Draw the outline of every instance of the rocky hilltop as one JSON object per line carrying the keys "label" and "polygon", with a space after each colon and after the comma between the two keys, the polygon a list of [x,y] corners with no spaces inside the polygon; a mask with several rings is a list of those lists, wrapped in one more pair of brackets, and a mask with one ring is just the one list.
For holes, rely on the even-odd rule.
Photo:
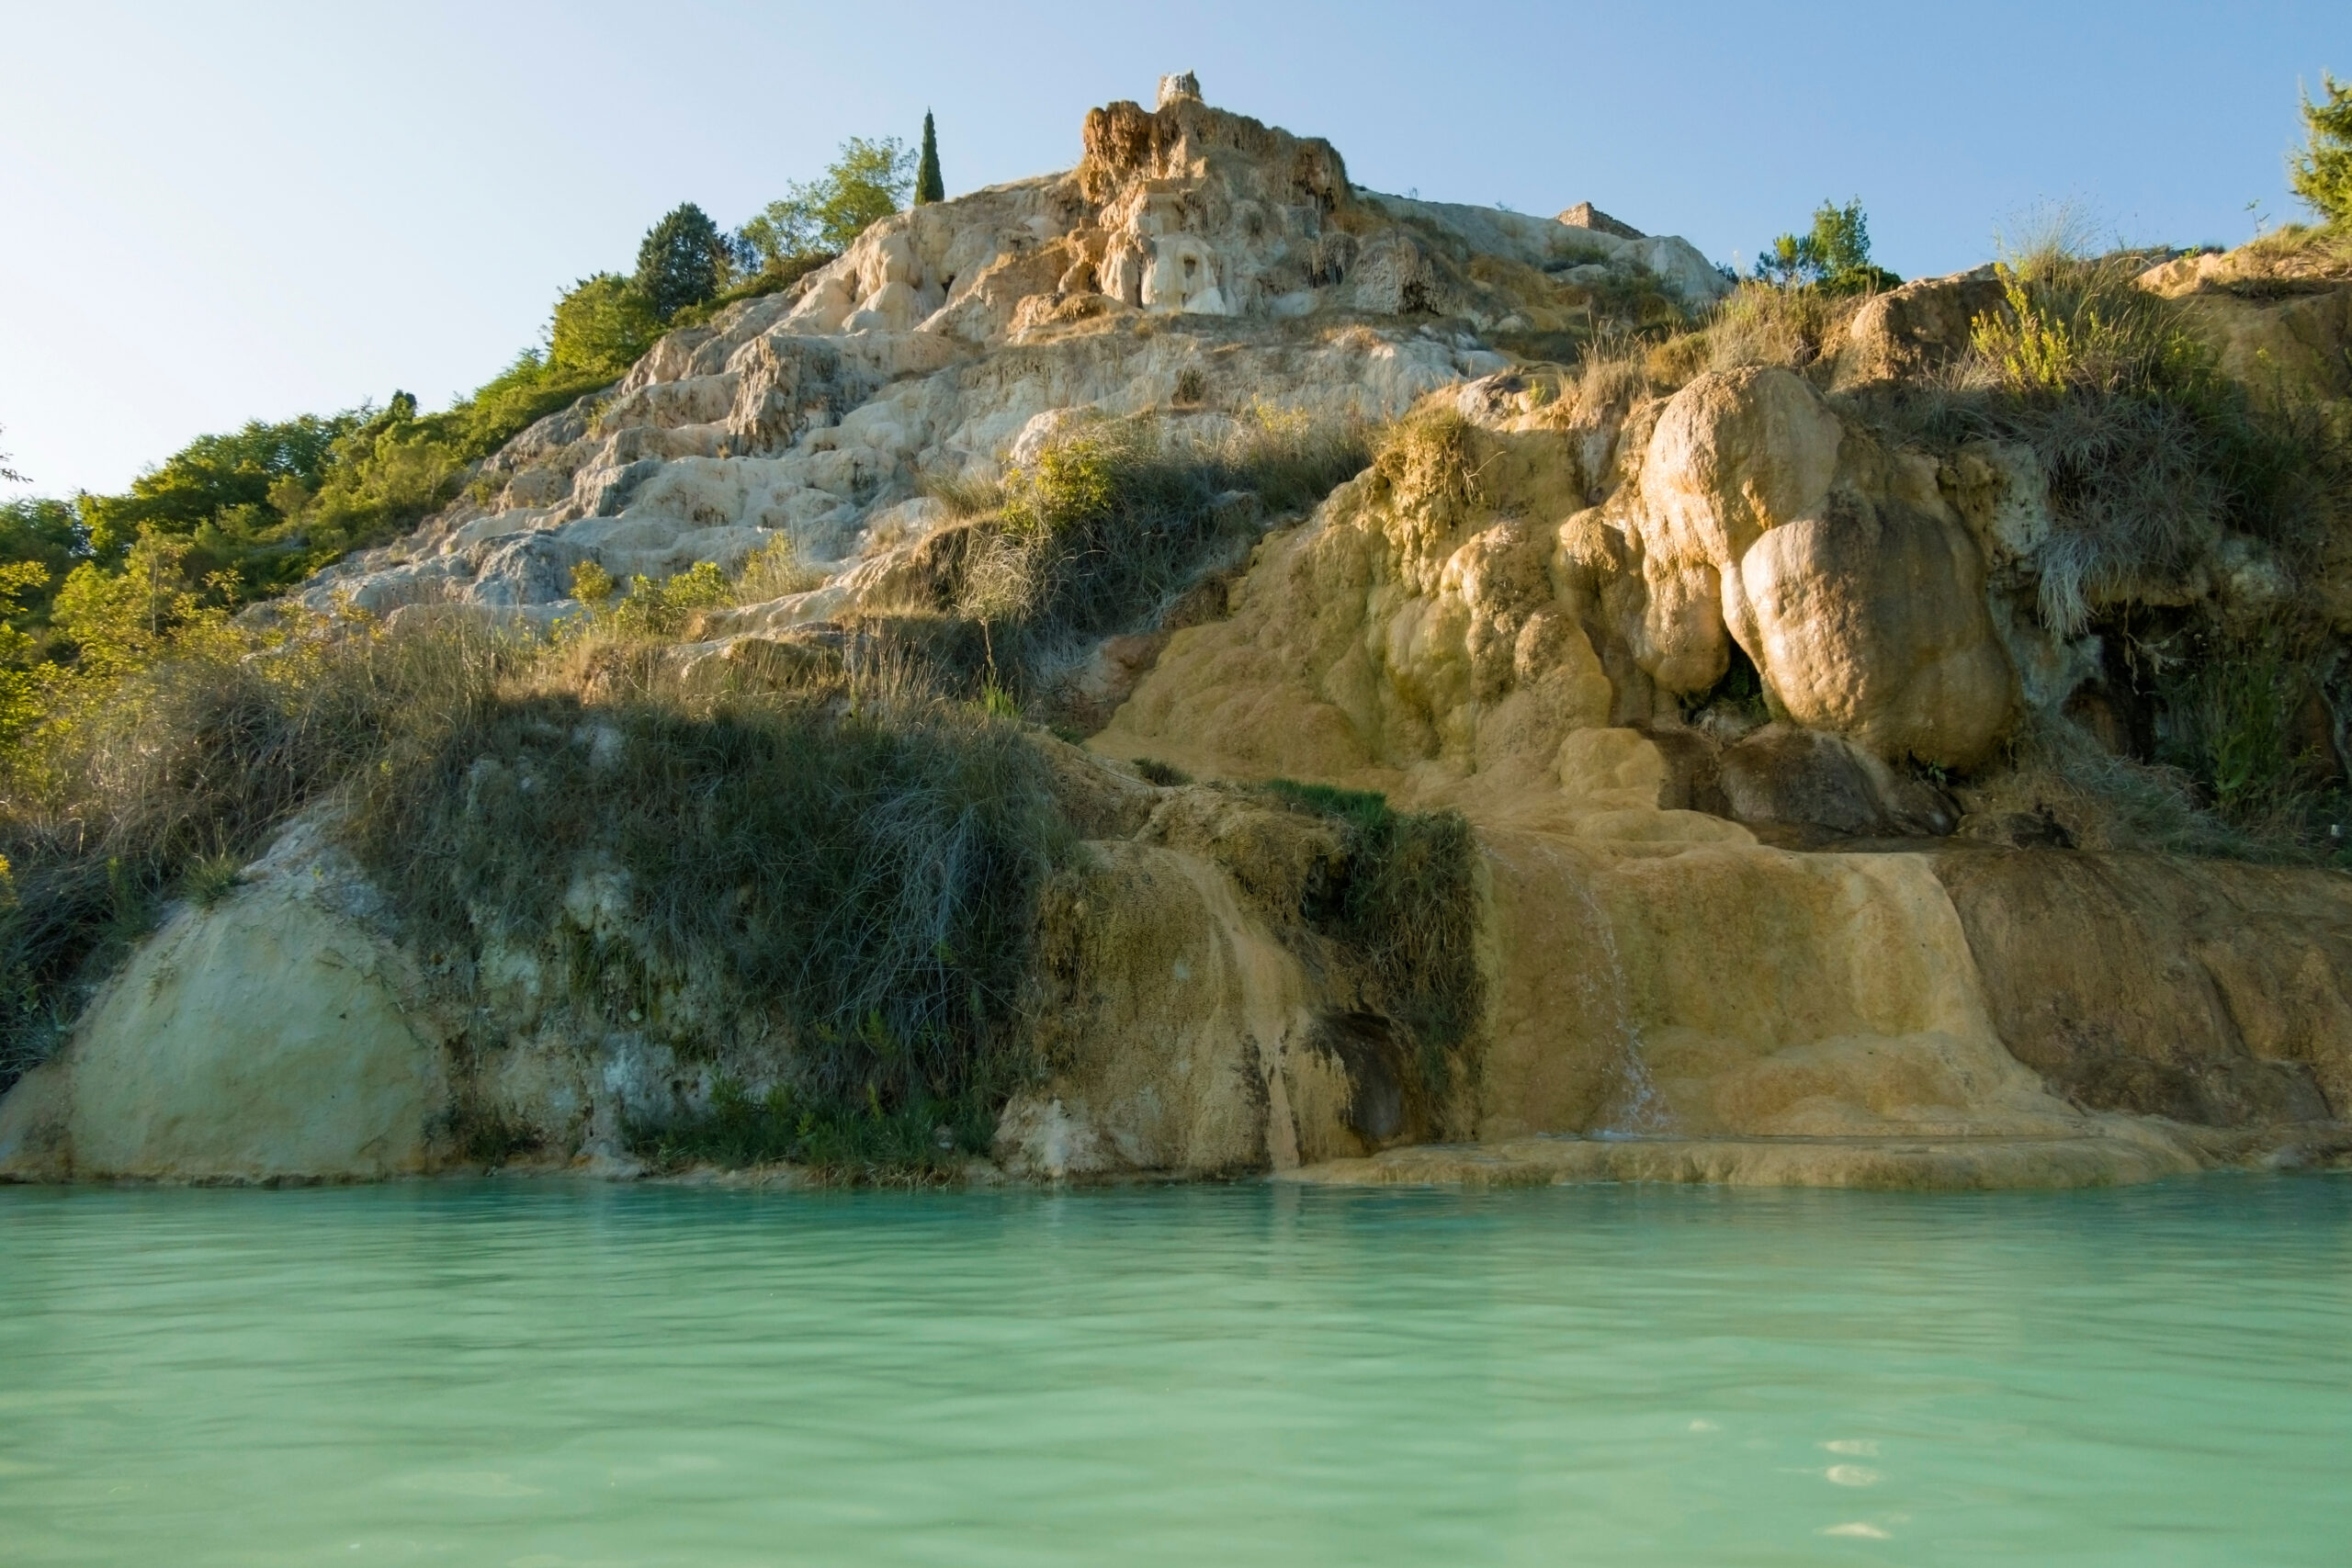
{"label": "rocky hilltop", "polygon": [[[580,677],[583,717],[448,761],[449,823],[511,823],[533,788],[591,798],[650,734],[600,707],[657,687],[706,701],[871,667],[923,668],[967,705],[1020,701],[1022,741],[1069,839],[1020,922],[1024,1069],[992,1099],[973,1177],[1277,1174],[1328,1182],[1642,1179],[1944,1186],[2101,1183],[2237,1164],[2340,1158],[2352,1138],[2352,880],[2229,828],[2164,759],[2228,694],[2275,688],[2298,777],[2342,789],[2352,564],[2342,473],[2314,466],[2343,429],[2352,286],[2218,256],[2124,258],[2075,278],[2207,346],[2193,397],[2129,397],[2052,372],[2038,314],[2064,288],[1984,270],[1831,306],[1742,291],[1682,240],[1646,237],[1584,204],[1551,220],[1366,192],[1331,147],[1209,106],[1186,76],[1088,115],[1075,168],[899,213],[795,286],[664,337],[616,387],[525,430],[412,538],[349,558],[304,586],[298,607],[372,636],[557,636],[599,614],[580,585],[795,560],[789,579],[713,601]],[[557,897],[529,920],[501,916],[477,886],[437,937],[330,800],[295,820],[224,899],[178,910],[87,1009],[67,1049],[0,1101],[0,1172],[20,1178],[361,1179],[501,1162],[642,1169],[648,1127],[691,1126],[804,1081],[813,1039],[714,1023],[718,981],[664,945],[664,913],[607,835],[546,840]],[[1096,552],[1159,553],[1146,592],[1024,623],[1002,597],[1085,529]],[[1115,468],[1219,476],[1138,525]],[[1267,444],[1354,457],[1306,494],[1268,479]],[[2231,431],[2272,440],[2263,489]]]}

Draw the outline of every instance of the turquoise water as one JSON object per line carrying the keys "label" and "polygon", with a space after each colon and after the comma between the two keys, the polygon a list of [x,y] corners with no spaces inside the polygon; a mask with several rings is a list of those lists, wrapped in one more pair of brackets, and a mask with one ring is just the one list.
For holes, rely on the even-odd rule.
{"label": "turquoise water", "polygon": [[1951,1197],[1614,1188],[1474,1195],[1239,1188],[1063,1194],[772,1195],[526,1182],[288,1191],[0,1190],[0,1563],[906,1564],[1733,1563],[2340,1564],[2352,1560],[2352,1179],[2222,1179],[2111,1192]]}

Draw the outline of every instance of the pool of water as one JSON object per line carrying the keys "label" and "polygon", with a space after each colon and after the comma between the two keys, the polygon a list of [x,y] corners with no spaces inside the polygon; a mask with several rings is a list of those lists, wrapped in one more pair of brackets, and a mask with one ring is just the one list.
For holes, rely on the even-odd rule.
{"label": "pool of water", "polygon": [[2227,1178],[2109,1192],[1951,1196],[1594,1188],[1479,1195],[1227,1188],[1113,1192],[802,1195],[521,1182],[276,1191],[0,1189],[0,1562],[25,1564],[1122,1564],[2343,1563],[2352,1559],[2352,1179]]}

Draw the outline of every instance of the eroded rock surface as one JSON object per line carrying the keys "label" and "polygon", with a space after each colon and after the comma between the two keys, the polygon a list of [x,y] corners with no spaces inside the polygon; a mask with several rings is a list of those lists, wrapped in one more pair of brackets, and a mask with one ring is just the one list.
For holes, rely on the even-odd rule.
{"label": "eroded rock surface", "polygon": [[[1979,439],[1937,457],[1901,446],[1857,412],[1869,390],[1948,365],[2002,290],[1984,273],[1922,282],[1871,300],[1813,372],[1743,366],[1611,392],[1510,357],[1498,342],[1590,327],[1598,301],[1638,292],[1702,305],[1727,286],[1696,252],[1580,206],[1551,220],[1364,192],[1331,146],[1214,108],[1175,76],[1152,108],[1116,103],[1089,115],[1076,168],[898,214],[797,286],[667,336],[609,393],[539,422],[483,466],[471,494],[409,539],[323,573],[305,595],[390,616],[556,621],[580,563],[654,578],[788,539],[825,581],[806,592],[710,613],[668,667],[718,682],[842,654],[822,628],[863,612],[935,615],[968,539],[924,479],[992,480],[1096,419],[1147,415],[1172,439],[1212,442],[1250,418],[1407,422],[1374,466],[1139,629],[1099,640],[1076,680],[1091,753],[1040,739],[1081,847],[1044,899],[1036,968],[1041,1077],[1012,1098],[995,1138],[1000,1169],[1042,1179],[1280,1172],[1306,1181],[1692,1179],[1896,1186],[2074,1185],[2341,1152],[2352,1096],[2352,894],[2328,874],[1947,843],[1961,813],[1939,780],[1996,754],[2024,714],[2056,712],[2099,665],[2099,641],[2038,611],[2055,522],[2049,473],[2021,443]],[[615,1018],[582,1026],[528,943],[487,946],[463,996],[429,997],[359,876],[307,824],[214,908],[179,913],[89,1011],[66,1055],[0,1101],[0,1177],[258,1179],[377,1178],[463,1163],[462,1125],[617,1170],[631,1123],[698,1114],[725,1074],[760,1090],[786,1066],[774,1041],[707,1060]],[[1475,832],[1480,1016],[1446,1077],[1301,913],[1344,852],[1337,829],[1238,787],[1277,778],[1383,793],[1402,809],[1461,812]],[[2319,385],[2344,340],[2337,293],[2241,299],[2195,265],[2150,286],[2190,291],[2233,374],[2289,362]],[[2259,586],[2264,564],[2240,542],[2209,540],[2185,574]],[[618,920],[584,873],[571,937]]]}
{"label": "eroded rock surface", "polygon": [[376,929],[357,870],[300,829],[215,908],[181,910],[139,953],[88,1010],[63,1055],[31,1074],[0,1102],[0,1176],[24,1179],[141,1179],[192,1181],[364,1180],[422,1172],[447,1153],[435,1137],[446,1116],[448,1087],[439,1036],[408,960]]}

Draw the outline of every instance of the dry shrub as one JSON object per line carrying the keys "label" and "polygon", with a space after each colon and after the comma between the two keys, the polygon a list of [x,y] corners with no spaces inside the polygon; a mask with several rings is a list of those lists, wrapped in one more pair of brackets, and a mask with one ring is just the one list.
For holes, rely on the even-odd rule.
{"label": "dry shrub", "polygon": [[1868,295],[1811,288],[1783,288],[1752,281],[1742,283],[1716,307],[1705,325],[1706,369],[1723,371],[1752,367],[1805,367],[1833,354]]}
{"label": "dry shrub", "polygon": [[253,640],[211,639],[124,679],[12,754],[0,839],[8,875],[0,930],[0,1089],[53,1052],[88,997],[175,897],[213,897],[288,818],[333,793],[379,752],[389,734],[438,726],[482,700],[503,675],[534,657],[526,644],[458,623],[392,637],[368,622],[334,628],[306,622],[288,642],[257,648]]}
{"label": "dry shrub", "polygon": [[2247,535],[2272,547],[2291,570],[2308,574],[2330,539],[2352,524],[2352,443],[2341,423],[2315,407],[2267,408],[2218,371],[2211,355],[2186,329],[2178,306],[2136,287],[2139,256],[2082,257],[2052,241],[2017,254],[2004,268],[2007,304],[1978,321],[1970,352],[1937,378],[1872,395],[1864,406],[1896,434],[1949,449],[1981,437],[2022,441],[2033,446],[2050,478],[2054,530],[2038,556],[2041,619],[2061,635],[2077,636],[2090,625],[2096,605],[2177,576],[2228,532]]}
{"label": "dry shrub", "polygon": [[2266,298],[2352,281],[2352,227],[2287,225],[2265,234],[2228,254],[2227,265],[2217,282],[2224,290],[2250,298]]}
{"label": "dry shrub", "polygon": [[1374,458],[1374,467],[1403,504],[1422,506],[1450,521],[1484,502],[1476,426],[1458,410],[1443,402],[1421,407],[1389,427]]}
{"label": "dry shrub", "polygon": [[2233,826],[2201,804],[2194,779],[2185,770],[2111,754],[2075,725],[2058,715],[2030,714],[2009,743],[2005,763],[1957,789],[1969,812],[1989,817],[2049,815],[2064,827],[2077,846],[2090,851],[2141,850],[2252,860],[2296,859],[2267,836]]}
{"label": "dry shrub", "polygon": [[1095,638],[1148,626],[1207,574],[1238,565],[1272,519],[1306,510],[1363,468],[1370,457],[1360,427],[1319,424],[1299,415],[1259,406],[1221,438],[1201,441],[1173,437],[1150,420],[1096,423],[1049,446],[1033,466],[1007,477],[999,512],[977,525],[953,598],[957,615],[988,629],[992,666],[1019,692],[1046,691]]}
{"label": "dry shrub", "polygon": [[919,492],[942,503],[953,518],[967,519],[992,514],[1002,507],[1006,497],[1001,480],[993,477],[979,477],[941,469],[926,469],[917,477]]}
{"label": "dry shrub", "polygon": [[691,1057],[725,1062],[740,1052],[782,1053],[781,1090],[813,1131],[861,1123],[950,1128],[954,1150],[982,1148],[997,1111],[1024,1074],[1023,988],[1038,887],[1068,839],[1040,755],[1018,729],[973,705],[930,697],[901,671],[850,666],[831,680],[699,698],[649,678],[594,701],[569,691],[511,685],[436,731],[408,736],[367,773],[351,812],[354,843],[418,942],[471,964],[491,945],[540,953],[585,1032],[636,1027]]}
{"label": "dry shrub", "polygon": [[747,558],[733,582],[729,597],[734,604],[744,605],[763,604],[813,590],[824,583],[824,574],[808,564],[796,541],[786,534],[779,536]]}

